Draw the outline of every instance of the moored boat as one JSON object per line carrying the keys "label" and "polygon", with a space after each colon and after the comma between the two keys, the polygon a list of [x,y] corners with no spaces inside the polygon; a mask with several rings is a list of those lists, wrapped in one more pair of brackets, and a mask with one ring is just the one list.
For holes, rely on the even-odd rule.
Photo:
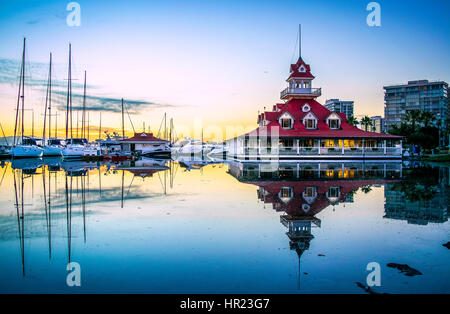
{"label": "moored boat", "polygon": [[44,148],[43,156],[49,156],[55,157],[62,156],[62,152],[64,148],[64,145],[63,140],[59,139],[50,139],[47,141],[47,145]]}

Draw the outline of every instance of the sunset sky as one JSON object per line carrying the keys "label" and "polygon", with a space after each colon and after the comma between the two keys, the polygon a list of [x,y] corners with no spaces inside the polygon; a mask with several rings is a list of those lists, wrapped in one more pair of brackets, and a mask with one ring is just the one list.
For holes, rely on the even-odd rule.
{"label": "sunset sky", "polygon": [[[68,42],[73,44],[74,107],[80,107],[84,69],[88,78],[88,103],[91,127],[98,128],[100,110],[104,127],[116,128],[120,126],[120,99],[125,98],[135,129],[142,130],[143,121],[156,133],[164,113],[173,118],[176,130],[185,135],[195,125],[203,125],[212,138],[212,130],[231,128],[255,128],[257,112],[279,101],[279,92],[286,86],[289,64],[298,58],[296,45],[298,24],[302,23],[302,55],[316,77],[312,87],[322,87],[321,103],[330,98],[355,100],[355,115],[383,115],[383,86],[418,79],[450,81],[450,35],[450,1],[381,1],[381,27],[369,27],[366,23],[368,1],[359,0],[341,1],[224,1],[77,1],[81,7],[81,27],[69,27],[66,22],[68,1],[1,0],[0,5],[0,121],[8,136],[13,132],[14,114],[23,37],[27,38],[27,72],[26,107],[34,110],[36,133],[41,132],[49,52],[53,53],[54,64],[55,106],[59,106],[58,126],[63,127],[68,53]],[[26,114],[27,131],[31,129],[31,111]],[[132,131],[127,118],[127,130]]]}

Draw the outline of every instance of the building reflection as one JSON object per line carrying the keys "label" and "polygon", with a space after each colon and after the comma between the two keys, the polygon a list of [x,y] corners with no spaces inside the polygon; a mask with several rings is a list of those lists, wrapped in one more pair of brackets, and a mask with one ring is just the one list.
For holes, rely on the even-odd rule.
{"label": "building reflection", "polygon": [[403,220],[410,224],[426,225],[429,223],[443,223],[448,221],[448,211],[450,198],[449,181],[449,168],[440,166],[422,165],[418,167],[416,166],[404,169],[404,179],[400,182],[386,185],[385,190],[385,213],[384,218],[398,220]]}
{"label": "building reflection", "polygon": [[321,228],[321,220],[316,216],[326,208],[340,203],[353,202],[353,195],[357,190],[370,191],[371,186],[381,185],[391,182],[400,182],[402,178],[402,164],[398,162],[381,163],[377,162],[326,162],[268,163],[237,162],[229,164],[229,173],[235,177],[241,182],[258,186],[257,198],[266,204],[271,204],[274,210],[281,213],[280,222],[287,230],[286,234],[289,240],[289,249],[295,251],[298,257],[298,288],[300,288],[301,265],[300,260],[304,252],[310,248],[310,243],[314,239],[313,228]]}

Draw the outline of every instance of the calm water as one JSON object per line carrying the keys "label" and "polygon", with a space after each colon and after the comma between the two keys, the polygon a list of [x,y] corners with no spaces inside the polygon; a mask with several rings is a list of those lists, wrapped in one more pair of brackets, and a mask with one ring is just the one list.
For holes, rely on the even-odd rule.
{"label": "calm water", "polygon": [[[84,293],[95,292],[206,293],[366,293],[355,282],[366,284],[366,266],[370,261],[381,264],[381,286],[373,288],[376,292],[399,293],[450,293],[450,251],[442,245],[450,241],[450,226],[448,222],[449,186],[449,168],[444,166],[403,164],[399,162],[316,162],[260,164],[254,163],[202,164],[188,161],[178,162],[145,159],[134,163],[110,164],[71,162],[52,159],[34,162],[26,161],[3,162],[0,172],[0,292],[45,292]],[[81,269],[81,287],[69,287],[66,283],[68,261],[80,263]],[[409,277],[387,266],[388,262],[406,264],[423,274]]]}

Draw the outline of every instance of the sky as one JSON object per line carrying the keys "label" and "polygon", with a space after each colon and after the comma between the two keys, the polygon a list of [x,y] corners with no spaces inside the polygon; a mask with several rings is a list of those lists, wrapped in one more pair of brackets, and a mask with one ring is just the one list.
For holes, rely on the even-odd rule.
{"label": "sky", "polygon": [[[13,134],[14,120],[23,37],[27,39],[27,63],[25,105],[27,109],[25,119],[27,133],[31,133],[32,117],[34,113],[35,135],[42,131],[49,52],[53,54],[54,72],[54,107],[58,108],[58,128],[63,127],[69,41],[72,45],[74,109],[81,107],[84,70],[87,71],[87,104],[92,132],[99,128],[100,111],[102,115],[102,128],[112,130],[121,126],[120,99],[124,98],[136,131],[141,131],[144,126],[157,133],[164,114],[173,119],[176,134],[198,137],[202,127],[206,139],[227,138],[256,127],[257,113],[279,102],[280,91],[286,87],[289,67],[298,58],[297,49],[298,24],[302,24],[302,57],[310,66],[315,78],[312,86],[323,88],[319,103],[331,98],[355,101],[355,115],[383,115],[383,86],[419,79],[450,81],[450,62],[448,55],[450,44],[450,1],[378,1],[381,9],[381,27],[369,27],[366,22],[368,0],[330,1],[265,1],[235,0],[221,1],[92,1],[76,1],[80,6],[80,26],[68,26],[66,19],[70,12],[65,8],[70,1],[0,0],[0,121],[7,135]],[[128,134],[133,131],[128,116],[125,122]]]}

